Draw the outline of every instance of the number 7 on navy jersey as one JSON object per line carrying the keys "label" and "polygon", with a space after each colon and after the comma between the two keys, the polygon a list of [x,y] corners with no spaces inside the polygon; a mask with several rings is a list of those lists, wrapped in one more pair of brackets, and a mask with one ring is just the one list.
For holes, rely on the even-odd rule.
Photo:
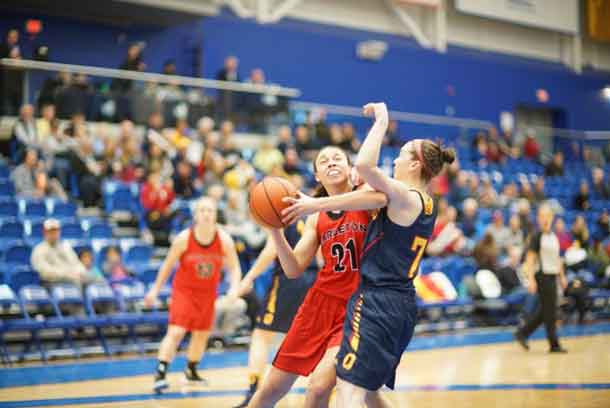
{"label": "number 7 on navy jersey", "polygon": [[408,278],[413,279],[417,273],[422,256],[428,242],[428,240],[416,235],[411,246],[411,250],[417,254],[411,265],[411,266],[408,272]]}

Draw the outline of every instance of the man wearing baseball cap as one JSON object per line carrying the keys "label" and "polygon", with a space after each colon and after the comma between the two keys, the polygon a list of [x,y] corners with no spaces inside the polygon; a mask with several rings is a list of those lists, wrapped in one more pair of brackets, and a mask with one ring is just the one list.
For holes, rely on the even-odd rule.
{"label": "man wearing baseball cap", "polygon": [[42,284],[49,288],[58,283],[73,283],[80,286],[89,282],[88,275],[86,269],[69,243],[65,241],[60,241],[61,225],[58,219],[50,218],[43,223],[44,231],[44,240],[34,247],[31,258],[31,262],[34,269],[39,273]]}

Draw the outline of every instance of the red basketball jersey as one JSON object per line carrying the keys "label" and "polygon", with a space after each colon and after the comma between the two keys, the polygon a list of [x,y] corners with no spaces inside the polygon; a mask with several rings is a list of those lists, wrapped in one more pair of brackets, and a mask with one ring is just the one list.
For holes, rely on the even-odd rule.
{"label": "red basketball jersey", "polygon": [[328,212],[318,213],[317,233],[324,261],[324,265],[318,275],[313,287],[331,296],[340,298],[347,301],[359,284],[359,273],[360,259],[370,217],[367,211],[343,211],[338,213]]}
{"label": "red basketball jersey", "polygon": [[181,289],[191,289],[216,293],[220,281],[224,258],[224,254],[221,240],[217,231],[212,242],[208,245],[204,245],[198,242],[195,237],[194,231],[190,229],[187,248],[181,257],[179,267],[176,273],[173,284],[174,288]]}

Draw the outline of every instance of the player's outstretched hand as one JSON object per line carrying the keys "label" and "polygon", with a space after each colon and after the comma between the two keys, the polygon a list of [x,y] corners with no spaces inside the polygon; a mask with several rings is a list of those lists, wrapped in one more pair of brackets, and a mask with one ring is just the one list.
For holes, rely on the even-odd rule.
{"label": "player's outstretched hand", "polygon": [[387,123],[388,119],[388,112],[386,104],[382,102],[378,103],[369,103],[363,106],[363,113],[365,116],[374,117],[376,121],[383,121]]}
{"label": "player's outstretched hand", "polygon": [[145,307],[147,308],[151,308],[155,306],[158,302],[158,292],[153,288],[151,288],[146,294],[143,302]]}
{"label": "player's outstretched hand", "polygon": [[291,224],[300,218],[306,216],[313,214],[319,211],[317,204],[316,199],[309,196],[299,191],[297,193],[297,197],[284,197],[283,201],[291,205],[282,211],[282,222],[286,225]]}

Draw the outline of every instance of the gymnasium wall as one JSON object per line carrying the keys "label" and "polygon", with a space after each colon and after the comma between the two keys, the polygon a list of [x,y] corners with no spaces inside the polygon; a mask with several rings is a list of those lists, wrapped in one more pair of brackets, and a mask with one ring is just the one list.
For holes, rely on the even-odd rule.
{"label": "gymnasium wall", "polygon": [[[445,55],[419,48],[411,39],[402,36],[365,31],[288,19],[273,25],[260,25],[250,20],[241,20],[225,12],[192,23],[163,30],[147,27],[133,27],[123,28],[88,24],[60,18],[44,18],[45,30],[38,40],[50,44],[52,60],[63,62],[116,67],[123,61],[128,42],[146,41],[145,59],[151,72],[159,72],[163,61],[169,57],[177,60],[179,73],[192,76],[195,56],[193,49],[202,45],[204,77],[213,77],[227,54],[235,54],[241,59],[240,72],[244,78],[253,67],[263,67],[270,81],[299,88],[303,91],[302,100],[358,106],[370,100],[386,100],[392,109],[444,115],[450,109],[457,116],[497,121],[500,110],[512,110],[519,103],[537,106],[535,94],[537,88],[545,88],[551,96],[547,106],[566,110],[566,126],[578,129],[610,130],[610,104],[601,100],[600,89],[610,83],[610,74],[590,71],[577,75],[561,64],[451,46]],[[367,62],[356,59],[355,48],[357,41],[379,39],[389,42],[390,48],[384,59],[378,62]],[[11,26],[22,27],[27,16],[0,16],[0,29],[2,33]],[[23,40],[26,56],[34,44],[28,40]]]}

